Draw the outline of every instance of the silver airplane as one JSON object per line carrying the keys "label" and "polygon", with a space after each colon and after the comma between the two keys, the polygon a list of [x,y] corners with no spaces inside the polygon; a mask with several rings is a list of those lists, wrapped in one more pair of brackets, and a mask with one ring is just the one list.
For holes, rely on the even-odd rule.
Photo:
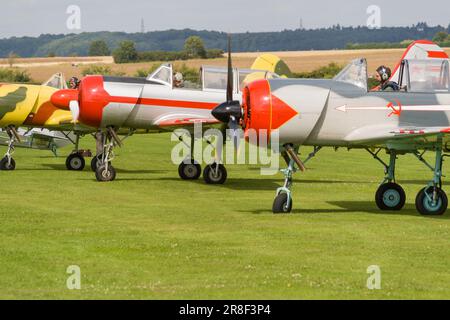
{"label": "silver airplane", "polygon": [[[439,47],[430,41],[417,41],[407,49],[390,80],[398,84],[398,91],[370,91],[368,87],[368,75],[366,59],[355,59],[332,80],[288,79],[266,79],[253,82],[244,87],[242,103],[229,99],[211,111],[214,117],[225,124],[231,123],[240,124],[245,131],[252,129],[261,132],[276,133],[279,138],[279,151],[287,163],[287,168],[282,171],[285,178],[283,186],[277,190],[273,206],[273,213],[289,213],[292,209],[292,194],[293,174],[299,170],[305,170],[305,163],[299,159],[298,152],[301,146],[314,146],[314,151],[307,160],[314,156],[324,147],[343,147],[351,149],[365,149],[386,168],[386,175],[376,194],[376,203],[380,210],[402,210],[406,198],[404,189],[396,183],[395,170],[398,155],[413,154],[433,172],[432,179],[417,195],[415,205],[421,215],[443,215],[447,209],[448,199],[442,188],[442,169],[443,159],[450,148],[450,97],[449,60],[447,54]],[[435,152],[435,164],[430,164],[423,157],[425,152]],[[390,157],[389,163],[385,163],[378,155],[384,149]],[[228,62],[231,69],[231,54]]]}

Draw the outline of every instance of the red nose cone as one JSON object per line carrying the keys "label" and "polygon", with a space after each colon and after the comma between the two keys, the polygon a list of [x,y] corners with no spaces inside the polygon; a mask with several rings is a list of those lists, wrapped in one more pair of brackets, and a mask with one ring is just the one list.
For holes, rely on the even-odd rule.
{"label": "red nose cone", "polygon": [[60,109],[67,110],[69,110],[69,107],[70,101],[78,101],[79,95],[79,94],[78,90],[72,89],[67,89],[63,90],[60,90],[54,93],[51,98],[51,103],[55,106]]}

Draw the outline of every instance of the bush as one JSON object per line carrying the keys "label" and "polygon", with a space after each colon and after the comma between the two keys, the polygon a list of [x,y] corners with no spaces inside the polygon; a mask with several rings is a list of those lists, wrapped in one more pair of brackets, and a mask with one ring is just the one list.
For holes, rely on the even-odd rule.
{"label": "bush", "polygon": [[155,71],[160,65],[158,64],[153,64],[150,68],[146,69],[138,69],[134,75],[136,77],[147,78],[147,76]]}
{"label": "bush", "polygon": [[109,56],[111,53],[109,48],[106,42],[102,40],[96,40],[91,43],[89,50],[89,56]]}
{"label": "bush", "polygon": [[310,72],[293,73],[293,77],[296,78],[304,78],[325,79],[331,79],[335,77],[343,68],[344,67],[334,62],[327,65],[328,66],[321,67]]}
{"label": "bush", "polygon": [[98,75],[117,76],[123,76],[126,74],[120,71],[113,71],[110,66],[98,65],[90,65],[82,70],[82,74],[83,76],[90,75]]}
{"label": "bush", "polygon": [[135,43],[132,41],[124,41],[120,43],[119,48],[114,51],[113,54],[114,61],[119,64],[122,63],[126,63],[135,62],[138,60],[139,56],[137,51],[135,47]]}
{"label": "bush", "polygon": [[32,82],[32,80],[27,71],[23,70],[23,71],[16,69],[8,69],[0,68],[0,82],[17,83],[28,83]]}
{"label": "bush", "polygon": [[224,51],[220,49],[208,49],[206,52],[206,59],[210,59],[221,58],[223,57]]}
{"label": "bush", "polygon": [[186,60],[188,59],[188,55],[183,51],[178,52],[166,51],[147,51],[145,52],[139,52],[138,55],[138,60],[142,62],[155,61],[167,61]]}

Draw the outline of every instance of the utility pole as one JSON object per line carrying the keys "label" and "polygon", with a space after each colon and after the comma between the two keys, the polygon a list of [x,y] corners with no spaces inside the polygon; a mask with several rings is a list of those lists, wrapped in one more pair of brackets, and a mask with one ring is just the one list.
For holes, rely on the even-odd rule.
{"label": "utility pole", "polygon": [[145,33],[145,25],[144,18],[142,18],[141,21],[141,33]]}

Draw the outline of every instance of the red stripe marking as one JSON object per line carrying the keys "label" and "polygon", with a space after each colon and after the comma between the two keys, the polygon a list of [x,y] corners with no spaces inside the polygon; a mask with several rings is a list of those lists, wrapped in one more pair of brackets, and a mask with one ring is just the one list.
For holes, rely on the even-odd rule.
{"label": "red stripe marking", "polygon": [[143,105],[152,106],[175,107],[183,108],[204,109],[211,110],[215,108],[220,102],[215,103],[211,103],[191,101],[166,100],[162,99],[140,98],[139,97],[136,103],[136,98],[124,97],[114,96],[109,99],[109,101],[107,102],[123,103]]}
{"label": "red stripe marking", "polygon": [[448,55],[445,52],[441,51],[428,51],[428,57],[431,58],[437,58],[448,59]]}

